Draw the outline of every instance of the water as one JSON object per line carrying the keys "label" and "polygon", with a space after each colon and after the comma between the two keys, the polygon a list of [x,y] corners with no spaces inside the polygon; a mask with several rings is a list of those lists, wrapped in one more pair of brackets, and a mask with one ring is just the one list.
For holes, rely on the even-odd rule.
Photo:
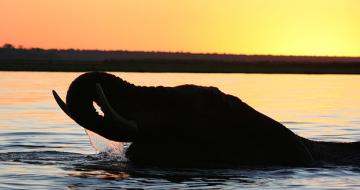
{"label": "water", "polygon": [[[56,89],[63,98],[69,84],[79,73],[13,72],[0,72],[0,189],[107,189],[130,188],[159,189],[231,189],[244,188],[277,189],[301,188],[316,189],[360,188],[360,166],[340,166],[330,165],[308,168],[288,168],[284,167],[207,169],[187,168],[180,169],[172,168],[141,168],[132,166],[120,158],[96,153],[90,142],[86,132],[65,115],[56,104],[51,94],[51,90]],[[141,85],[158,85],[173,86],[187,83],[218,87],[223,91],[237,96],[258,110],[279,121],[298,134],[311,139],[319,140],[347,142],[352,141],[360,141],[360,87],[360,76],[354,75],[274,75],[252,74],[155,74],[133,73],[114,73],[133,83]]]}

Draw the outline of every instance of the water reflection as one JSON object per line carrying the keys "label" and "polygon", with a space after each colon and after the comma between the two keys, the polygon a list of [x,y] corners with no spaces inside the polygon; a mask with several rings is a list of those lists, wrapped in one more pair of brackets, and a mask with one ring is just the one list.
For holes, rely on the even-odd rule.
{"label": "water reflection", "polygon": [[[67,117],[58,107],[52,97],[51,90],[56,89],[62,97],[66,96],[66,91],[71,81],[82,73],[10,72],[0,72],[0,171],[0,188],[47,189],[51,187],[62,189],[66,186],[70,189],[89,188],[155,188],[249,188],[255,187],[260,188],[324,188],[324,184],[333,188],[354,187],[360,184],[360,170],[356,167],[337,166],[324,168],[263,168],[253,169],[240,168],[217,170],[200,170],[145,168],[132,168],[120,161],[94,156],[94,151],[84,130]],[[148,86],[153,85],[175,86],[188,83],[206,86],[216,86],[226,93],[236,95],[253,107],[279,121],[297,133],[305,137],[313,139],[335,141],[360,141],[360,89],[356,87],[360,82],[360,76],[354,75],[272,75],[250,74],[222,74],[114,73],[135,84]]]}
{"label": "water reflection", "polygon": [[69,173],[69,176],[73,177],[88,178],[96,178],[106,180],[124,180],[129,178],[130,176],[129,174],[125,172],[113,171],[95,170],[93,171],[77,171]]}

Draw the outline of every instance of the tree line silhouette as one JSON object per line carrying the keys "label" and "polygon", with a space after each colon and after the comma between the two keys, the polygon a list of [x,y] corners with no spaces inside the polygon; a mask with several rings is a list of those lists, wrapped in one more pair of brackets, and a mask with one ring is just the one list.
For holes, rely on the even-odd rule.
{"label": "tree line silhouette", "polygon": [[338,57],[316,56],[284,56],[262,55],[245,55],[206,53],[168,52],[163,52],[151,51],[153,52],[120,50],[114,51],[70,49],[49,49],[16,47],[9,43],[5,43],[0,49],[0,70],[15,70],[54,71],[91,71],[95,70],[108,71],[123,71],[146,72],[213,72],[236,73],[240,72],[247,73],[333,73],[356,74],[360,73],[360,57]]}

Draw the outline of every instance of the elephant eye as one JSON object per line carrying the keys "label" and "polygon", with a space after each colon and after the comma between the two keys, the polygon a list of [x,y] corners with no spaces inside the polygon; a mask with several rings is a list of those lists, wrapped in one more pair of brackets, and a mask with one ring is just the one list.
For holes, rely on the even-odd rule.
{"label": "elephant eye", "polygon": [[94,101],[93,102],[93,106],[98,114],[103,117],[104,117],[104,115],[103,111],[102,111],[100,106]]}

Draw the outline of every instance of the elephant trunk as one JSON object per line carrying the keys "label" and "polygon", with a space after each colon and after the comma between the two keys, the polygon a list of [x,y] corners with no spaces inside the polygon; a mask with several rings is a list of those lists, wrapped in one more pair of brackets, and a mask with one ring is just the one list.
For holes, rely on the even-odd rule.
{"label": "elephant trunk", "polygon": [[[101,73],[84,74],[78,78],[71,84],[67,93],[66,104],[70,117],[83,127],[96,133],[110,140],[122,142],[131,142],[135,137],[137,132],[135,124],[119,116],[111,106],[105,95],[105,94],[111,90],[122,87],[120,79],[111,75],[105,75]],[[104,112],[104,116],[99,115],[94,107],[94,102],[98,104]]]}

